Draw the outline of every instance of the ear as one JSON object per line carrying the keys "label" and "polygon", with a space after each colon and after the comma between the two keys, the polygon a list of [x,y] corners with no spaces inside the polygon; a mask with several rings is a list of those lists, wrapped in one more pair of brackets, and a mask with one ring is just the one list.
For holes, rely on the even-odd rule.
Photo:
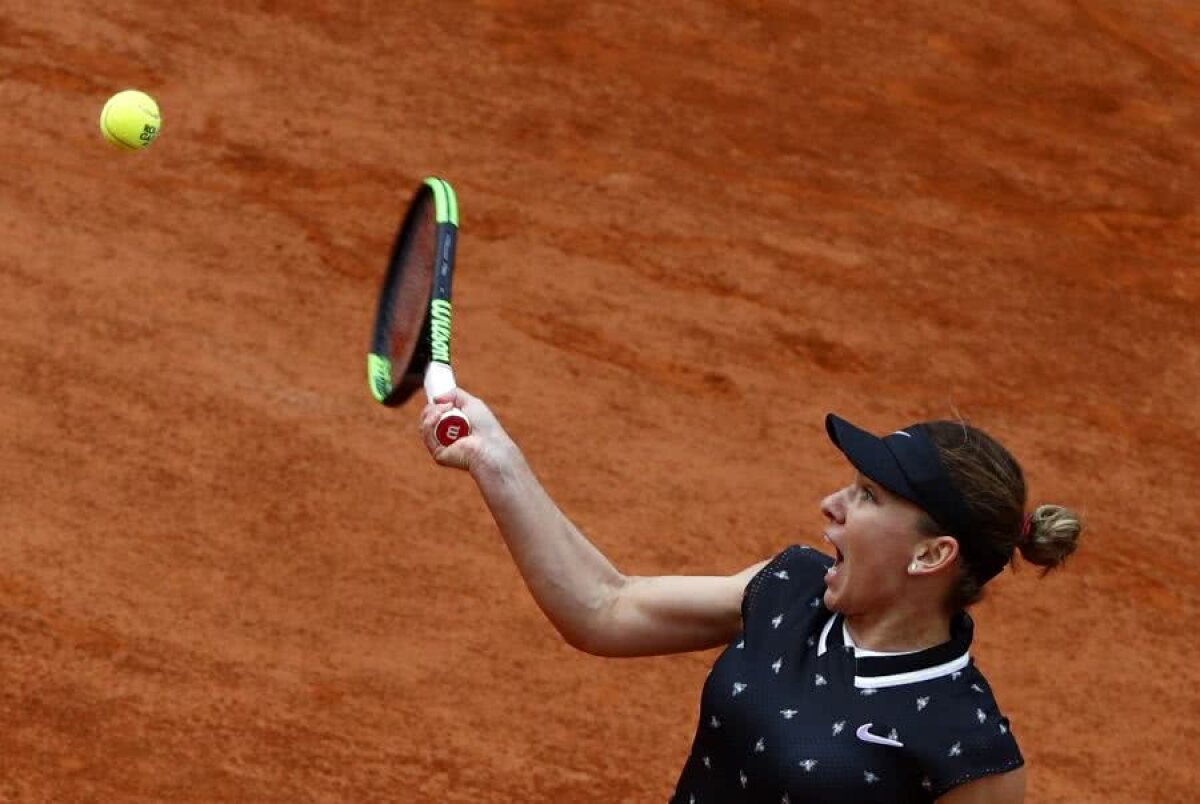
{"label": "ear", "polygon": [[925,575],[938,572],[952,565],[959,553],[959,548],[957,540],[949,536],[939,536],[920,541],[914,546],[908,570],[910,576]]}

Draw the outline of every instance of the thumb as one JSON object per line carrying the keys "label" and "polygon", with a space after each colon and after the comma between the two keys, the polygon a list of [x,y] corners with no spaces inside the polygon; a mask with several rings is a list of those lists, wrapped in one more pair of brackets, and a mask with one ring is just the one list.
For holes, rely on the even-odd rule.
{"label": "thumb", "polygon": [[443,392],[434,397],[431,401],[437,404],[450,404],[460,409],[465,407],[475,399],[472,395],[460,388],[457,387]]}

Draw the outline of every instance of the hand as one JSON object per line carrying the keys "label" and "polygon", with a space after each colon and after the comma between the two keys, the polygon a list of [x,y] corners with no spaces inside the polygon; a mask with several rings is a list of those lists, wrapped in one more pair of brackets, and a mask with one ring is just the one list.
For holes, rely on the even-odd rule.
{"label": "hand", "polygon": [[[513,459],[516,449],[514,444],[485,403],[460,388],[437,397],[425,407],[421,415],[420,430],[423,441],[433,458],[441,465],[473,472],[486,469],[500,469]],[[435,427],[440,415],[451,408],[461,409],[471,423],[471,433],[448,447],[443,446],[436,440]]]}

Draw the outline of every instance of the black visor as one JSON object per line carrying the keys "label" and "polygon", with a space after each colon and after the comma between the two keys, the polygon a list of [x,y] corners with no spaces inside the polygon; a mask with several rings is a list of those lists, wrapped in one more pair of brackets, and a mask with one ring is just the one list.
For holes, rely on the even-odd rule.
{"label": "black visor", "polygon": [[832,414],[826,416],[826,428],[830,438],[857,470],[890,492],[919,506],[947,533],[958,540],[963,557],[981,581],[986,581],[1001,571],[1010,559],[977,536],[978,530],[971,510],[944,468],[935,445],[920,423],[880,438]]}

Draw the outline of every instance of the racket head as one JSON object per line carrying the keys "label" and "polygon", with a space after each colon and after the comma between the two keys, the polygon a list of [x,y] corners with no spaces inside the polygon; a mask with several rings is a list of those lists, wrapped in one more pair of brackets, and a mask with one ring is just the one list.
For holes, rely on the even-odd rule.
{"label": "racket head", "polygon": [[425,373],[432,360],[449,364],[449,328],[450,290],[458,226],[457,200],[451,185],[443,179],[431,177],[424,180],[412,197],[394,242],[380,291],[367,367],[369,387],[375,399],[386,406],[401,405],[423,386]]}

